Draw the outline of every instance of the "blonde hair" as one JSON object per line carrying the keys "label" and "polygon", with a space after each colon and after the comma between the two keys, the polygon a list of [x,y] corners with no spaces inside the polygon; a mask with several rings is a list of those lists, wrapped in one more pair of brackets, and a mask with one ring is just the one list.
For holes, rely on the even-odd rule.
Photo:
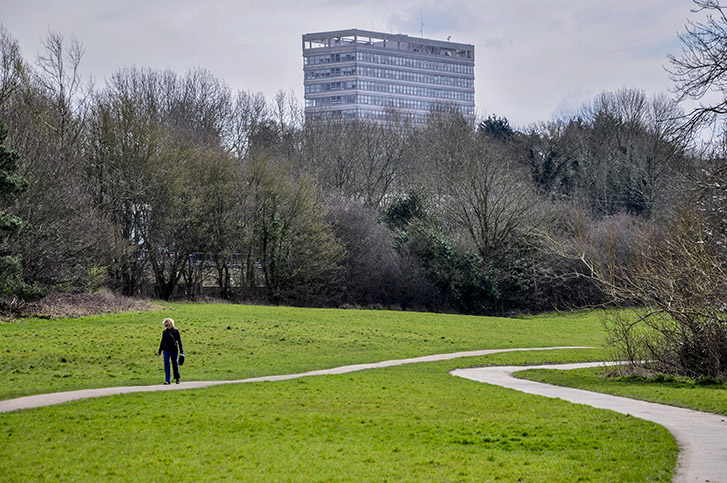
{"label": "blonde hair", "polygon": [[170,318],[166,318],[165,320],[164,318],[163,324],[166,328],[168,324],[172,329],[174,326],[174,320]]}

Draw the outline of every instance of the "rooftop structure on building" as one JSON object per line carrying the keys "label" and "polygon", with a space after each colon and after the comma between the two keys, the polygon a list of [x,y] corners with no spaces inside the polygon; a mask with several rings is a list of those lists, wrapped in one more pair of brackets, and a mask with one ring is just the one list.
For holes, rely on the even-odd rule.
{"label": "rooftop structure on building", "polygon": [[305,34],[302,36],[304,65],[305,111],[306,119],[362,119],[383,121],[394,115],[407,117],[417,124],[423,124],[431,111],[443,107],[459,109],[465,116],[473,118],[475,114],[474,97],[474,45],[354,29]]}

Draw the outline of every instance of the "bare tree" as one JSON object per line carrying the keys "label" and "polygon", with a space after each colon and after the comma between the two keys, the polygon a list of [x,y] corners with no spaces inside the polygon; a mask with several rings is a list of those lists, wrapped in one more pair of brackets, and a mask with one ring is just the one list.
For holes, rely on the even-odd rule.
{"label": "bare tree", "polygon": [[303,118],[303,111],[298,100],[292,91],[286,93],[283,91],[278,91],[274,97],[270,111],[273,114],[272,119],[278,133],[278,152],[287,158],[294,159],[300,148]]}
{"label": "bare tree", "polygon": [[[607,324],[610,342],[616,357],[632,361],[632,366],[645,366],[651,370],[694,377],[709,377],[727,380],[727,327],[725,295],[727,288],[724,227],[725,202],[724,179],[714,178],[713,173],[723,173],[724,157],[717,155],[692,187],[690,200],[678,199],[659,221],[618,213],[573,233],[569,241],[561,245],[566,258],[569,251],[578,253],[580,273],[596,282],[611,303],[633,308],[627,311],[611,312]],[[607,162],[628,175],[623,193],[648,202],[653,195],[652,205],[665,205],[656,199],[675,190],[675,174],[688,174],[681,162],[686,158],[685,138],[707,124],[717,125],[727,110],[727,88],[724,63],[727,53],[727,20],[717,0],[695,0],[696,12],[708,12],[705,22],[690,22],[686,33],[680,36],[685,46],[682,58],[672,57],[672,76],[681,99],[701,99],[710,89],[721,93],[722,100],[713,105],[702,105],[684,116],[667,100],[659,97],[648,103],[637,92],[619,91],[616,97],[602,97],[583,115],[594,127],[592,146]]]}
{"label": "bare tree", "polygon": [[360,143],[358,164],[360,183],[360,195],[367,206],[379,207],[385,199],[396,188],[401,189],[404,184],[402,180],[407,178],[407,169],[406,162],[408,151],[409,132],[405,124],[392,122],[386,125],[374,124],[362,124],[351,133],[357,137]]}
{"label": "bare tree", "polygon": [[607,325],[611,345],[617,357],[627,359],[634,365],[643,366],[662,372],[699,378],[710,377],[727,380],[727,303],[724,298],[727,288],[727,270],[719,252],[721,240],[705,230],[702,218],[696,211],[683,211],[669,228],[662,229],[652,224],[642,224],[631,229],[628,237],[607,238],[597,253],[583,252],[582,260],[612,299],[617,303],[634,307],[630,312],[613,312]]}
{"label": "bare tree", "polygon": [[240,91],[235,98],[234,103],[231,126],[226,144],[234,155],[239,159],[243,159],[249,154],[250,148],[250,140],[265,122],[269,116],[267,103],[264,97],[260,92],[255,94],[245,91]]}
{"label": "bare tree", "polygon": [[622,89],[615,92],[604,92],[582,109],[580,118],[585,122],[580,155],[582,160],[576,196],[589,201],[596,214],[605,215],[626,212],[648,216],[652,215],[655,206],[664,206],[662,200],[671,193],[666,187],[673,185],[675,171],[684,156],[684,146],[678,136],[676,119],[681,113],[674,103],[663,96],[648,98],[643,92],[633,89]]}
{"label": "bare tree", "polygon": [[343,274],[336,299],[344,304],[364,306],[398,307],[405,309],[423,309],[431,305],[435,296],[435,289],[426,278],[424,271],[414,258],[407,250],[397,249],[394,233],[377,220],[381,216],[378,210],[346,198],[333,197],[327,201],[331,208],[327,217],[331,222],[337,238],[345,247],[345,255],[342,262]]}
{"label": "bare tree", "polygon": [[213,76],[209,71],[202,69],[195,69],[182,76],[173,76],[168,73],[164,75],[166,89],[160,102],[164,102],[166,106],[163,115],[163,122],[169,127],[185,132],[187,136],[192,136],[196,144],[219,145],[229,136],[233,113],[232,95],[228,86]]}
{"label": "bare tree", "polygon": [[241,208],[244,195],[241,191],[243,185],[241,163],[229,153],[222,150],[209,148],[192,167],[193,171],[192,182],[196,184],[199,192],[200,211],[199,220],[195,228],[199,233],[198,251],[188,265],[188,269],[195,265],[204,265],[207,261],[212,261],[220,297],[224,299],[232,298],[234,294],[233,281],[235,273],[239,271],[240,265],[239,239],[245,228],[245,218]]}
{"label": "bare tree", "polygon": [[126,69],[116,73],[111,79],[107,88],[96,97],[90,129],[86,172],[98,204],[109,214],[117,229],[117,258],[113,266],[115,278],[126,294],[136,293],[143,282],[146,268],[151,270],[157,295],[166,299],[172,297],[182,276],[187,276],[187,288],[193,287],[199,277],[190,261],[190,255],[203,253],[212,245],[207,243],[205,230],[210,227],[211,221],[202,217],[210,214],[208,194],[210,189],[221,188],[221,183],[214,187],[203,184],[203,180],[223,183],[209,171],[229,161],[227,155],[221,151],[229,126],[232,109],[228,88],[205,71],[193,71],[182,77],[168,71],[162,72],[146,69]]}
{"label": "bare tree", "polygon": [[58,141],[61,150],[78,145],[79,137],[81,133],[81,126],[79,117],[82,99],[81,94],[81,84],[82,80],[79,68],[84,52],[82,43],[73,36],[69,45],[60,33],[50,30],[43,43],[45,51],[37,56],[37,64],[39,69],[36,74],[36,82],[53,101],[54,109],[50,112],[54,115],[46,120],[52,128]]}
{"label": "bare tree", "polygon": [[20,53],[20,49],[18,43],[2,25],[0,25],[0,106],[2,106],[5,102],[22,84],[24,74],[28,71]]}
{"label": "bare tree", "polygon": [[474,128],[458,113],[438,112],[431,116],[431,122],[421,134],[421,160],[422,177],[429,189],[438,199],[438,204],[446,213],[449,220],[461,230],[483,260],[488,261],[512,248],[516,239],[531,232],[537,217],[535,216],[538,199],[527,174],[521,166],[514,162],[510,151],[499,141],[476,135]]}
{"label": "bare tree", "polygon": [[316,177],[324,192],[351,197],[355,197],[357,193],[357,172],[354,160],[358,147],[358,142],[348,142],[346,125],[332,120],[325,120],[306,124],[302,160],[302,169]]}
{"label": "bare tree", "polygon": [[[109,244],[109,229],[102,215],[93,204],[81,173],[82,144],[85,131],[83,97],[79,67],[82,50],[76,41],[69,48],[60,34],[51,33],[44,43],[45,47],[36,69],[20,60],[16,45],[5,33],[3,43],[3,77],[5,98],[0,106],[1,115],[8,125],[13,147],[23,154],[22,174],[29,181],[29,189],[16,203],[15,209],[30,225],[19,235],[16,242],[23,257],[24,269],[27,277],[44,285],[80,289],[91,288],[102,280],[100,267],[106,264]],[[8,77],[8,68],[15,69]]]}
{"label": "bare tree", "polygon": [[304,169],[316,176],[325,191],[358,200],[370,207],[380,207],[387,196],[407,183],[409,171],[407,165],[411,136],[411,132],[404,122],[392,122],[385,125],[362,121],[350,121],[332,120],[327,122],[316,122],[306,126],[304,147],[302,155],[304,159]]}
{"label": "bare tree", "polygon": [[476,150],[462,162],[459,170],[448,172],[451,200],[448,204],[452,219],[465,230],[481,257],[486,261],[511,247],[514,239],[525,234],[535,226],[535,214],[538,201],[526,178],[495,146],[489,145]]}
{"label": "bare tree", "polygon": [[701,102],[686,115],[684,127],[689,132],[711,125],[721,134],[725,129],[723,116],[727,115],[727,13],[718,0],[693,0],[695,7],[691,12],[707,14],[703,20],[689,20],[684,33],[678,35],[683,44],[681,56],[669,55],[671,66],[670,75],[675,84],[674,88],[680,102],[688,99],[703,101],[709,92],[715,92],[719,97],[715,100],[707,99],[705,104]]}

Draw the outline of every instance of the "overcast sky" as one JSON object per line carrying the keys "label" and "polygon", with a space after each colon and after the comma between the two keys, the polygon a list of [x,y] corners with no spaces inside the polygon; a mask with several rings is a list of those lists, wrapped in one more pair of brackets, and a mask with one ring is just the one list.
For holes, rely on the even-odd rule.
{"label": "overcast sky", "polygon": [[25,59],[33,62],[49,29],[82,41],[85,49],[81,70],[100,84],[119,68],[126,66],[169,68],[182,75],[194,67],[207,69],[234,89],[261,92],[270,100],[278,90],[291,91],[303,102],[302,33],[355,28],[412,35],[475,44],[476,111],[481,116],[493,114],[506,117],[516,127],[568,114],[602,91],[630,87],[650,93],[666,93],[672,84],[665,69],[668,53],[679,55],[682,46],[676,34],[683,31],[687,20],[694,17],[690,0],[356,0],[348,2],[327,0],[0,0],[0,22],[20,44]]}

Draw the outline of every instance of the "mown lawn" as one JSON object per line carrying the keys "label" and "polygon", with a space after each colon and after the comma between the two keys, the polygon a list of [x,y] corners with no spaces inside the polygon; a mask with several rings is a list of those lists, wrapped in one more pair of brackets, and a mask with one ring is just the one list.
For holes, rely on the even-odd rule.
{"label": "mown lawn", "polygon": [[[0,472],[6,481],[68,480],[95,481],[565,481],[670,481],[678,448],[666,430],[654,424],[612,412],[524,394],[451,376],[446,372],[463,364],[459,360],[374,370],[336,376],[320,376],[282,382],[220,386],[199,390],[136,394],[104,398],[0,415]],[[548,360],[559,362],[582,359],[587,351],[514,353],[468,359],[468,364],[481,365],[497,362],[512,364]]]}
{"label": "mown lawn", "polygon": [[[57,406],[0,414],[0,473],[2,481],[220,481],[670,481],[677,454],[676,443],[664,428],[638,419],[452,377],[447,371],[459,367],[495,364],[531,364],[601,359],[607,355],[603,349],[510,353],[279,382],[227,385],[197,390],[132,394],[81,401]],[[512,319],[375,311],[302,309],[173,303],[163,311],[61,320],[32,320],[0,324],[0,398],[85,387],[160,383],[163,369],[156,355],[163,317],[172,316],[183,334],[188,361],[182,372],[184,380],[227,379],[298,372],[341,365],[476,349],[567,345],[602,346],[604,335],[597,311]]]}
{"label": "mown lawn", "polygon": [[169,304],[166,310],[58,320],[30,320],[0,323],[0,400],[26,395],[94,387],[157,384],[163,382],[162,364],[156,356],[164,317],[173,317],[182,334],[187,360],[182,372],[183,380],[224,380],[266,375],[294,373],[343,365],[467,350],[515,347],[541,347],[565,345],[602,346],[604,337],[598,311],[514,319],[382,311],[310,309],[212,304]]}

